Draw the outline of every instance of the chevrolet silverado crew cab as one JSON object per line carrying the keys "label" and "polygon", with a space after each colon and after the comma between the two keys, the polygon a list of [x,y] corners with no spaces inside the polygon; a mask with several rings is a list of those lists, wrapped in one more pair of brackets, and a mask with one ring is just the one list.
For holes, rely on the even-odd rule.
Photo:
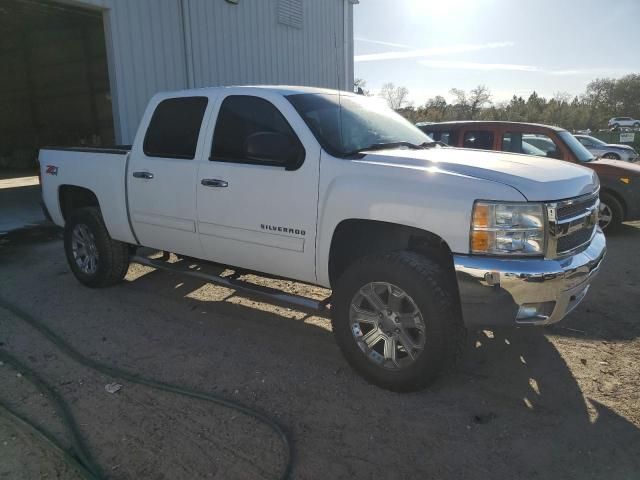
{"label": "chevrolet silverado crew cab", "polygon": [[[64,245],[70,268],[80,282],[90,287],[110,286],[124,279],[131,261],[169,270],[194,259],[234,267],[236,276],[212,277],[191,268],[183,271],[244,292],[314,310],[330,306],[334,336],[351,366],[372,383],[397,391],[415,390],[428,384],[454,359],[468,328],[551,324],[560,320],[583,299],[604,258],[606,242],[597,222],[599,182],[593,170],[565,162],[516,154],[439,147],[426,134],[374,99],[342,92],[300,87],[226,87],[157,94],[150,102],[132,147],[107,149],[58,148],[42,149],[40,157],[44,204],[54,222],[64,228]],[[322,302],[247,283],[237,278],[249,272],[329,287],[333,294]],[[142,246],[165,252],[165,261],[138,254]]]}

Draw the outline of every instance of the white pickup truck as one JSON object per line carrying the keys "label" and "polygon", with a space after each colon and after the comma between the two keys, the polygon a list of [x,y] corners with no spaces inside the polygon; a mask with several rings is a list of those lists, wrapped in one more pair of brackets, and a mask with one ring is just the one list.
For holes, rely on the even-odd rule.
{"label": "white pickup truck", "polygon": [[555,160],[513,154],[440,147],[425,134],[374,99],[336,91],[298,87],[226,87],[158,94],[151,100],[132,147],[108,149],[50,148],[39,152],[45,209],[56,224],[65,227],[64,244],[69,265],[78,280],[89,287],[103,287],[122,281],[131,261],[162,268],[177,268],[179,261],[168,262],[137,255],[137,247],[151,247],[191,261],[195,258],[237,268],[238,273],[255,272],[332,288],[332,297],[321,302],[252,285],[233,277],[215,277],[184,269],[194,275],[275,301],[318,310],[329,304],[335,337],[349,363],[370,382],[395,391],[415,390],[430,383],[456,356],[467,328],[550,324],[559,321],[583,299],[605,255],[605,239],[597,223],[599,180],[592,170]]}

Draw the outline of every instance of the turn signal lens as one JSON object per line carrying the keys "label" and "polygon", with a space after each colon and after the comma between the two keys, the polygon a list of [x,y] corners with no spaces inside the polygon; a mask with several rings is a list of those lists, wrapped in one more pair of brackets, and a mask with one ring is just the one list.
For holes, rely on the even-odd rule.
{"label": "turn signal lens", "polygon": [[624,177],[620,177],[619,179],[622,183],[629,184],[630,182],[630,178]]}
{"label": "turn signal lens", "polygon": [[471,241],[471,245],[472,251],[479,252],[487,252],[489,249],[489,231],[479,231],[477,230],[472,232]]}
{"label": "turn signal lens", "polygon": [[480,227],[481,228],[485,228],[489,226],[489,206],[485,204],[476,204],[473,213],[473,227],[476,228]]}

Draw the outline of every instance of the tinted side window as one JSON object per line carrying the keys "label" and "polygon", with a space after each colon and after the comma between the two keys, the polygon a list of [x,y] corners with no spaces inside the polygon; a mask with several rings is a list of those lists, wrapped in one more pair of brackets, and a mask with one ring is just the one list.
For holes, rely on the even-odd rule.
{"label": "tinted side window", "polygon": [[559,158],[560,151],[555,143],[549,136],[542,134],[536,134],[520,132],[511,132],[503,134],[502,143],[502,150],[509,152],[540,156],[546,156],[552,158]]}
{"label": "tinted side window", "polygon": [[158,104],[149,124],[143,144],[144,153],[148,156],[170,158],[193,159],[195,156],[197,143],[201,126],[208,101],[207,97],[184,97],[164,100]]}
{"label": "tinted side window", "polygon": [[494,142],[494,136],[493,132],[487,131],[469,131],[465,133],[463,143],[463,148],[469,148],[489,150],[493,150]]}
{"label": "tinted side window", "polygon": [[440,131],[438,140],[448,145],[455,146],[457,145],[457,140],[458,136],[456,131]]}
{"label": "tinted side window", "polygon": [[259,164],[277,165],[284,164],[284,157],[281,163],[277,160],[263,161],[247,158],[246,147],[247,138],[255,134],[270,133],[282,134],[288,138],[291,146],[302,149],[301,143],[291,127],[279,110],[267,100],[258,97],[248,96],[229,96],[222,103],[215,128],[211,156],[211,160]]}

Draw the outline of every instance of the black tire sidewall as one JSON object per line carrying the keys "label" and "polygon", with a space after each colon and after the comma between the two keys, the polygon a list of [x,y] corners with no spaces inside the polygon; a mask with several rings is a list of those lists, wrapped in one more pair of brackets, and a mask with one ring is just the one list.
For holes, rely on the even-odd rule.
{"label": "black tire sidewall", "polygon": [[[446,282],[441,282],[438,289],[434,290],[421,273],[397,261],[391,255],[361,261],[347,270],[340,279],[336,288],[332,305],[332,320],[335,338],[350,365],[370,382],[387,389],[398,391],[410,391],[419,389],[434,380],[443,369],[447,356],[446,337],[447,333],[446,322],[452,320],[455,310],[442,305],[450,305],[451,301],[442,301],[447,295],[444,290]],[[349,322],[349,313],[351,301],[360,288],[370,282],[387,282],[399,287],[412,297],[422,314],[426,326],[425,337],[425,347],[413,364],[400,370],[389,370],[376,365],[366,357],[357,344],[352,334]],[[435,272],[439,273],[436,264],[431,264]]]}
{"label": "black tire sidewall", "polygon": [[[106,230],[98,213],[93,212],[88,208],[83,208],[73,212],[65,223],[64,234],[64,247],[68,263],[75,277],[84,285],[94,288],[101,286],[105,281],[109,274],[110,264],[108,242],[112,240],[106,235]],[[72,236],[74,228],[80,224],[86,225],[94,237],[96,246],[98,253],[97,268],[95,274],[89,274],[82,272],[76,263],[72,249]]]}

